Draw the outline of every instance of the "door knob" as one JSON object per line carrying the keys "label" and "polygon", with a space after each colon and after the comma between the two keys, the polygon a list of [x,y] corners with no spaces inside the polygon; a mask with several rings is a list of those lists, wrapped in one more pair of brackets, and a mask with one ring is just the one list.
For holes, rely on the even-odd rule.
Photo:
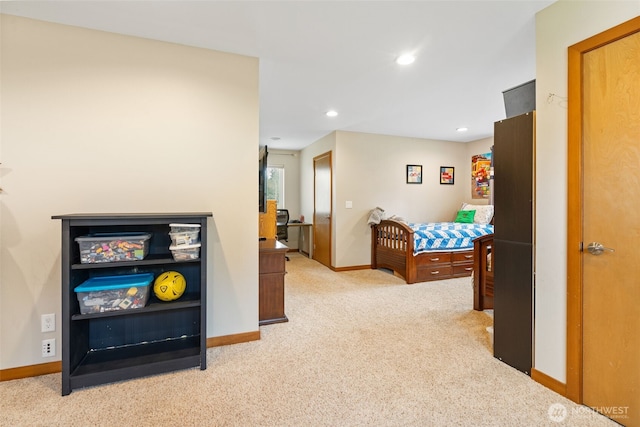
{"label": "door knob", "polygon": [[605,250],[607,251],[614,252],[615,250],[611,248],[604,247],[601,243],[596,242],[592,242],[588,244],[587,249],[588,252],[593,255],[598,255],[602,254]]}

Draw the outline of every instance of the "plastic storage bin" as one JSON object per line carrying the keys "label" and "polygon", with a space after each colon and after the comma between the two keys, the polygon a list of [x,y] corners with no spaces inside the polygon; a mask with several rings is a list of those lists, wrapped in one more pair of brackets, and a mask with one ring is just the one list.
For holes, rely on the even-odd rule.
{"label": "plastic storage bin", "polygon": [[79,245],[80,251],[80,259],[81,263],[94,263],[113,262],[142,260],[148,253],[148,242],[151,236],[149,233],[97,233],[89,235],[75,238]]}
{"label": "plastic storage bin", "polygon": [[190,232],[199,232],[202,225],[198,224],[190,224],[176,223],[172,223],[170,224],[169,224],[171,228],[171,233]]}
{"label": "plastic storage bin", "polygon": [[[172,242],[170,249],[172,252],[177,249],[183,250],[180,254],[181,258],[188,257],[185,259],[191,259],[198,258],[199,248],[196,254],[195,247],[200,241],[200,232],[201,224],[192,224],[172,223],[170,224],[171,230],[170,235]],[[189,257],[195,253],[196,257]],[[181,248],[184,246],[189,246],[189,248]]]}
{"label": "plastic storage bin", "polygon": [[200,234],[199,230],[195,231],[190,231],[170,232],[169,234],[171,238],[172,242],[172,246],[192,245],[200,242],[200,237],[199,239]]}
{"label": "plastic storage bin", "polygon": [[148,273],[123,275],[94,277],[85,281],[74,289],[76,293],[80,307],[81,314],[87,314],[129,309],[143,308],[146,305],[149,297],[149,289],[154,278],[153,274]]}
{"label": "plastic storage bin", "polygon": [[181,245],[177,246],[171,245],[169,249],[171,250],[173,257],[175,261],[184,261],[198,259],[200,251],[201,243],[189,245]]}

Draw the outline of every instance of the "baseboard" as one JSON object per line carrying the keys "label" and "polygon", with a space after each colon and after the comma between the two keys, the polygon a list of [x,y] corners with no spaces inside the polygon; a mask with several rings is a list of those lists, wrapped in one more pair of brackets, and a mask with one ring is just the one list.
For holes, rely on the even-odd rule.
{"label": "baseboard", "polygon": [[213,337],[207,338],[207,348],[241,343],[253,341],[260,340],[260,330],[256,331],[217,337]]}
{"label": "baseboard", "polygon": [[358,266],[338,267],[332,267],[331,269],[336,272],[352,271],[359,270],[367,270],[371,269],[371,265],[362,265]]}
{"label": "baseboard", "polygon": [[[0,370],[0,382],[44,375],[61,372],[62,362],[57,361],[47,363]],[[257,331],[244,333],[224,336],[207,338],[206,344],[208,348],[241,343],[258,340],[260,340],[260,330]]]}
{"label": "baseboard", "polygon": [[0,370],[0,382],[24,378],[44,375],[61,372],[62,361],[56,361],[47,363]]}
{"label": "baseboard", "polygon": [[535,381],[548,388],[565,397],[567,396],[566,384],[559,381],[547,375],[542,372],[532,368],[531,373],[531,378]]}

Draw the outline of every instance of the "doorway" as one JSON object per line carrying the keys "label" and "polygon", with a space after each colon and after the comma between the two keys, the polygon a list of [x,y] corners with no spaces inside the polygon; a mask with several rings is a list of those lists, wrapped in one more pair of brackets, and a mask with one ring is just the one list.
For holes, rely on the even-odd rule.
{"label": "doorway", "polygon": [[330,268],[332,267],[331,262],[332,257],[331,250],[332,216],[332,170],[331,151],[313,158],[314,170],[314,201],[313,234],[313,259]]}
{"label": "doorway", "polygon": [[567,394],[568,398],[591,407],[625,426],[640,426],[640,338],[640,288],[637,284],[640,270],[634,245],[640,236],[637,211],[640,207],[640,67],[640,17],[569,47],[569,95],[568,216]]}

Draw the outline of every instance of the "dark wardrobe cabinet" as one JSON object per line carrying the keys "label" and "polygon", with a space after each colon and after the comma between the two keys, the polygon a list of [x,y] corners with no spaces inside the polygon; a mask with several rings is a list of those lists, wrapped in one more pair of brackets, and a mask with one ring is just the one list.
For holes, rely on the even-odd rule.
{"label": "dark wardrobe cabinet", "polygon": [[525,373],[530,376],[533,360],[533,306],[534,284],[533,260],[535,160],[535,112],[531,112],[499,121],[494,124],[494,203],[495,207],[494,260],[494,357]]}

